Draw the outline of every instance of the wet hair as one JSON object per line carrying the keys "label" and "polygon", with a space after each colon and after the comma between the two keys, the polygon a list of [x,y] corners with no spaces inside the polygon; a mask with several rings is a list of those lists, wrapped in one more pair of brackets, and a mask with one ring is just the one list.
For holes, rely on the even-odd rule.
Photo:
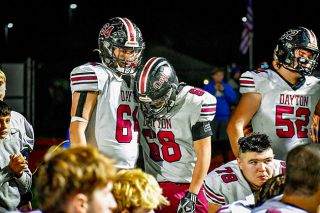
{"label": "wet hair", "polygon": [[254,193],[255,201],[255,206],[259,206],[260,205],[266,200],[278,195],[282,194],[284,190],[285,179],[285,175],[284,174],[280,174],[278,175],[273,177],[269,179],[263,184],[259,190]]}
{"label": "wet hair", "polygon": [[0,116],[2,116],[2,117],[10,115],[11,111],[9,106],[3,101],[0,100]]}
{"label": "wet hair", "polygon": [[249,135],[244,137],[241,137],[238,142],[240,147],[239,153],[253,152],[257,152],[260,153],[270,148],[271,148],[271,143],[272,143],[269,137],[265,134],[255,133],[253,133]]}
{"label": "wet hair", "polygon": [[320,144],[310,143],[312,144],[307,144],[298,146],[291,150],[288,154],[287,159],[286,174],[285,193],[292,195],[299,196],[310,196],[317,192],[320,188]]}

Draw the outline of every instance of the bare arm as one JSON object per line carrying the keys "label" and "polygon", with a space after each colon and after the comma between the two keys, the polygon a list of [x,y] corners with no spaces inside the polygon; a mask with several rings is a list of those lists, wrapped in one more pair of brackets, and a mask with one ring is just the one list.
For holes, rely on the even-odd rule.
{"label": "bare arm", "polygon": [[204,178],[207,174],[210,165],[211,155],[211,137],[207,137],[202,139],[194,141],[194,148],[197,156],[197,160],[193,171],[191,185],[190,183],[189,191],[195,194],[198,194],[203,183]]}
{"label": "bare arm", "polygon": [[216,204],[212,203],[209,202],[208,207],[208,213],[214,213],[219,209],[220,209],[221,206]]}
{"label": "bare arm", "polygon": [[239,138],[244,136],[244,132],[243,131],[244,127],[248,124],[255,113],[256,113],[260,106],[262,98],[261,94],[257,93],[246,93],[242,95],[242,96],[239,103],[231,117],[230,121],[229,121],[227,129],[227,133],[229,138],[232,150],[235,156],[238,156],[239,149],[238,140]]}
{"label": "bare arm", "polygon": [[[92,113],[96,105],[97,97],[98,93],[96,92],[87,92],[86,98],[85,98],[83,106],[80,106],[79,101],[80,97],[80,93],[79,92],[75,92],[72,96],[72,98],[71,117],[74,116],[82,117],[84,119],[88,121],[90,120]],[[72,146],[85,145],[87,144],[85,135],[85,131],[87,127],[88,123],[89,122],[81,121],[72,121],[70,125],[70,138],[71,144]],[[81,111],[82,116],[78,115],[79,111]]]}

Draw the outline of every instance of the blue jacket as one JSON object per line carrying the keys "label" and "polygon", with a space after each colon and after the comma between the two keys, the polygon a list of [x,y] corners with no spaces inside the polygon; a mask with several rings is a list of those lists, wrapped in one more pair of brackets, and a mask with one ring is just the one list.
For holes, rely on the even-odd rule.
{"label": "blue jacket", "polygon": [[235,101],[237,97],[237,95],[234,90],[228,83],[224,82],[221,83],[224,87],[223,95],[217,97],[215,88],[215,83],[216,82],[212,81],[207,85],[202,88],[202,89],[208,92],[216,97],[217,101],[215,120],[228,120],[231,115],[231,112],[230,107]]}

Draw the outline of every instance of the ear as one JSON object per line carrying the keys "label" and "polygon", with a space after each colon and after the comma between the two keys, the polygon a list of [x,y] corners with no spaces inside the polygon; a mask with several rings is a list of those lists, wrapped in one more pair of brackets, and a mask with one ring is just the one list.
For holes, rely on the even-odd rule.
{"label": "ear", "polygon": [[239,157],[236,158],[238,164],[240,168],[241,169],[242,169],[242,165],[241,161]]}
{"label": "ear", "polygon": [[278,60],[273,60],[272,63],[273,66],[276,71],[279,69],[280,69],[281,66]]}
{"label": "ear", "polygon": [[82,193],[77,193],[71,200],[71,206],[74,212],[79,213],[83,213],[88,212],[88,199],[87,195],[86,195]]}

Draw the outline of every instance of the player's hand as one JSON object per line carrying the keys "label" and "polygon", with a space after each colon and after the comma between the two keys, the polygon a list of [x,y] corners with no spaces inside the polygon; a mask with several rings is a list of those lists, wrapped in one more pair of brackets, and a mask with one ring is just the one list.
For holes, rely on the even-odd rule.
{"label": "player's hand", "polygon": [[17,177],[21,177],[22,174],[24,169],[28,167],[28,163],[22,155],[18,155],[14,154],[15,155],[10,155],[10,158],[9,167],[12,171]]}
{"label": "player's hand", "polygon": [[178,208],[177,213],[193,213],[195,211],[196,207],[196,205],[198,197],[197,195],[191,192],[187,192],[185,196],[181,199]]}

